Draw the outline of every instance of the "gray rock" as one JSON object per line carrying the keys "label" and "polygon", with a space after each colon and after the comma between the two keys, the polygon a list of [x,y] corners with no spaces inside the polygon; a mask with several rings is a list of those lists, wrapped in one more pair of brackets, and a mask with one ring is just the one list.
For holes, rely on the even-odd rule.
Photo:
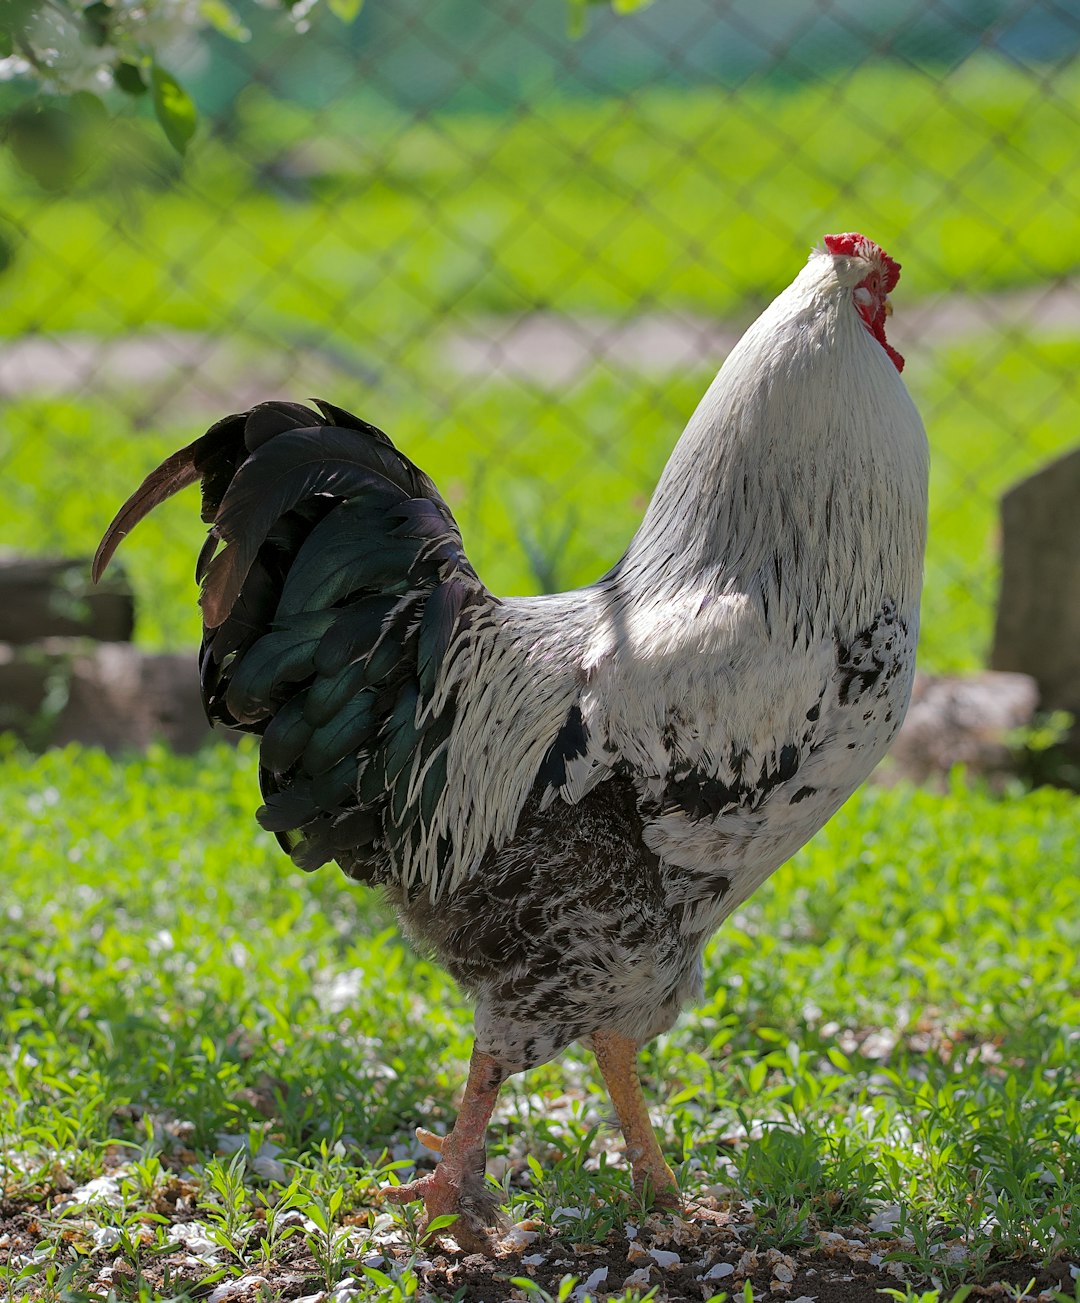
{"label": "gray rock", "polygon": [[1031,725],[1040,701],[1035,679],[1023,674],[987,671],[969,677],[942,677],[917,674],[909,712],[884,766],[877,773],[879,781],[892,782],[903,778],[920,784],[943,785],[950,769],[959,764],[971,774],[993,779],[1011,776],[1017,769],[1020,749],[1016,743],[1016,731]]}
{"label": "gray rock", "polygon": [[[67,702],[55,720],[50,740],[58,746],[73,741],[99,745],[112,752],[143,747],[156,740],[163,741],[180,753],[195,750],[212,735],[200,698],[196,656],[191,652],[150,654],[129,643],[103,644],[85,650],[72,659]],[[213,736],[225,736],[220,729]]]}
{"label": "gray rock", "polygon": [[0,555],[0,642],[19,645],[35,643],[45,638],[82,636],[109,641],[129,641],[134,627],[134,600],[131,590],[119,571],[96,588],[91,584],[89,560],[82,559],[8,556]]}
{"label": "gray rock", "polygon": [[1042,710],[1067,710],[1080,720],[1080,447],[1010,489],[1002,498],[1002,576],[991,665],[996,669],[1031,674],[1038,684]]}
{"label": "gray rock", "polygon": [[16,647],[0,644],[0,727],[8,727],[33,746],[73,742],[100,746],[112,752],[140,749],[159,739],[181,753],[193,751],[209,739],[233,737],[227,730],[210,731],[201,702],[194,652],[153,654],[128,643],[95,643],[82,639],[52,639],[31,646]]}

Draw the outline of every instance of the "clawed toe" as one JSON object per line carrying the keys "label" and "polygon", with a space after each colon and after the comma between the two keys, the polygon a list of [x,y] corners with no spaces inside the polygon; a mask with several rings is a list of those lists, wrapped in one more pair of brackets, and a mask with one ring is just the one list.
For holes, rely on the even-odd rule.
{"label": "clawed toe", "polygon": [[486,1228],[497,1220],[495,1199],[485,1188],[483,1176],[443,1159],[432,1173],[403,1185],[383,1187],[378,1196],[388,1202],[400,1205],[422,1200],[425,1210],[424,1231],[438,1219],[452,1217],[453,1223],[440,1225],[435,1232],[435,1236],[449,1235],[467,1252],[490,1253],[493,1242]]}

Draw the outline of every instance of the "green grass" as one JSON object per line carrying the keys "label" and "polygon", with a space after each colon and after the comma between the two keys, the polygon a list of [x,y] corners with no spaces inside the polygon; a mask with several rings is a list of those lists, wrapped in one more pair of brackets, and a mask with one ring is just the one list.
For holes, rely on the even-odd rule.
{"label": "green grass", "polygon": [[[0,1070],[12,1085],[0,1098],[0,1174],[9,1208],[33,1207],[39,1260],[24,1265],[0,1248],[0,1279],[16,1299],[65,1271],[85,1285],[110,1258],[91,1235],[110,1226],[109,1251],[151,1279],[167,1258],[176,1220],[199,1222],[220,1247],[205,1264],[180,1271],[173,1286],[189,1289],[219,1271],[238,1276],[291,1253],[311,1280],[360,1269],[386,1224],[373,1221],[372,1190],[392,1157],[412,1158],[411,1127],[449,1125],[469,1050],[469,1011],[446,975],[402,943],[378,900],[331,871],[301,875],[253,825],[253,755],[221,748],[179,759],[159,750],[127,763],[74,749],[33,758],[9,748],[0,760],[0,954]],[[915,1283],[935,1272],[945,1286],[984,1279],[1009,1258],[1033,1267],[1079,1252],[1080,998],[1074,961],[1080,935],[1080,807],[1071,795],[1046,790],[1002,801],[960,786],[944,797],[907,789],[864,791],[722,929],[707,954],[706,999],[646,1055],[647,1090],[662,1112],[664,1143],[690,1193],[711,1189],[738,1222],[754,1199],[741,1246],[797,1253],[827,1232],[857,1227]],[[637,1216],[615,1142],[596,1130],[605,1105],[589,1059],[579,1052],[509,1084],[491,1138],[511,1216],[536,1218],[543,1243],[560,1236],[557,1208],[581,1209],[573,1234],[600,1244]],[[108,1171],[118,1175],[120,1203],[59,1215],[58,1194]],[[281,1199],[304,1215],[276,1227],[265,1206]],[[874,1232],[872,1217],[886,1207],[893,1221]],[[260,1151],[284,1167],[253,1168]],[[230,1173],[228,1150],[245,1147]],[[943,1243],[964,1251],[942,1259]]]}

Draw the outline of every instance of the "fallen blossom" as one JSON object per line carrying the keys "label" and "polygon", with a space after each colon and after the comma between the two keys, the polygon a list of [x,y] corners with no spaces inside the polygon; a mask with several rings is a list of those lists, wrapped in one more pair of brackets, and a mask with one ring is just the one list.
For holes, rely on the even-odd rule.
{"label": "fallen blossom", "polygon": [[747,1277],[751,1275],[757,1267],[758,1263],[758,1252],[752,1248],[744,1251],[736,1265],[736,1274],[742,1277]]}
{"label": "fallen blossom", "polygon": [[592,1294],[606,1280],[608,1273],[608,1266],[602,1266],[597,1268],[580,1284],[572,1291],[570,1297],[580,1303],[584,1298],[586,1294]]}
{"label": "fallen blossom", "polygon": [[684,1246],[694,1244],[700,1241],[703,1232],[702,1227],[695,1222],[686,1220],[674,1215],[669,1215],[664,1242]]}
{"label": "fallen blossom", "polygon": [[701,1280],[715,1280],[722,1279],[735,1274],[735,1269],[734,1265],[728,1262],[718,1262],[702,1275]]}
{"label": "fallen blossom", "polygon": [[659,1267],[664,1270],[669,1270],[681,1264],[681,1259],[678,1254],[670,1251],[650,1247],[648,1252]]}
{"label": "fallen blossom", "polygon": [[181,1245],[197,1257],[210,1258],[221,1252],[221,1246],[208,1235],[206,1227],[198,1222],[176,1223],[169,1229],[168,1235],[171,1242]]}
{"label": "fallen blossom", "polygon": [[510,1251],[520,1251],[532,1243],[537,1239],[537,1232],[525,1223],[516,1223],[502,1238],[501,1243],[503,1247]]}
{"label": "fallen blossom", "polygon": [[941,1261],[949,1265],[957,1265],[967,1261],[968,1252],[964,1245],[939,1243],[930,1246],[930,1254]]}
{"label": "fallen blossom", "polygon": [[623,1284],[624,1291],[628,1289],[647,1289],[650,1284],[650,1268],[646,1267],[636,1269],[625,1277]]}
{"label": "fallen blossom", "polygon": [[894,1229],[902,1219],[902,1210],[898,1204],[891,1204],[881,1208],[872,1216],[867,1224],[871,1230],[880,1233],[885,1233]]}
{"label": "fallen blossom", "polygon": [[222,1303],[246,1292],[249,1288],[254,1290],[269,1283],[266,1277],[259,1275],[246,1275],[239,1278],[226,1281],[216,1287],[209,1296],[207,1303]]}
{"label": "fallen blossom", "polygon": [[72,1191],[58,1206],[84,1205],[96,1203],[103,1203],[113,1206],[118,1206],[123,1202],[118,1180],[111,1176],[103,1176],[94,1179]]}

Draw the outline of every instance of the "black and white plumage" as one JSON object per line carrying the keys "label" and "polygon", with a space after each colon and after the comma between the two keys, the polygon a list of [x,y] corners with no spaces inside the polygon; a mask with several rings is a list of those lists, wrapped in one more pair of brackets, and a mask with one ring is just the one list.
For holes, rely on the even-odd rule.
{"label": "black and white plumage", "polygon": [[887,298],[900,270],[871,240],[834,235],[748,331],[700,403],[669,461],[639,530],[616,567],[589,588],[544,597],[496,599],[469,565],[455,521],[434,486],[379,430],[335,408],[271,403],[221,422],[153,473],[120,513],[101,544],[96,575],[137,519],[180,487],[200,479],[210,536],[199,562],[205,629],[200,670],[210,720],[261,735],[262,823],[306,870],[335,859],[351,877],[385,888],[408,931],[439,958],[476,1000],[476,1049],[464,1106],[435,1175],[404,1189],[426,1200],[429,1213],[476,1211],[484,1126],[501,1079],[551,1058],[576,1038],[593,1043],[617,1107],[638,1181],[670,1196],[673,1181],[642,1114],[632,1055],[701,993],[701,951],[718,924],[835,812],[882,757],[905,713],[914,667],[926,518],[927,440],[883,333]]}

